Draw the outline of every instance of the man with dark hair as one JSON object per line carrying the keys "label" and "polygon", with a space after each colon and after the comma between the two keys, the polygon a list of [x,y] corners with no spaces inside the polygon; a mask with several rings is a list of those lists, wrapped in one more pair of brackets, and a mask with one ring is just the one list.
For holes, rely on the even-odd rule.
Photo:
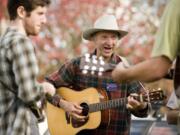
{"label": "man with dark hair", "polygon": [[44,93],[54,94],[55,88],[51,84],[46,82],[40,83],[37,82],[36,77],[38,73],[38,65],[35,54],[34,49],[34,45],[28,37],[30,35],[37,35],[39,32],[43,24],[46,23],[46,15],[47,7],[51,1],[48,0],[8,0],[8,10],[10,18],[10,25],[0,39],[0,135],[38,135],[39,133],[37,122],[37,119],[31,109],[31,105],[33,105],[40,100]]}
{"label": "man with dark hair", "polygon": [[[129,135],[130,133],[131,114],[140,117],[146,117],[148,113],[148,106],[146,102],[140,102],[134,98],[131,94],[134,93],[139,94],[145,92],[139,82],[135,82],[124,84],[118,84],[113,81],[111,77],[111,70],[106,71],[100,76],[90,73],[82,72],[83,62],[83,57],[78,57],[66,63],[57,71],[48,76],[47,79],[50,82],[57,88],[64,86],[75,89],[73,91],[84,92],[84,89],[95,87],[98,90],[100,90],[98,96],[97,96],[99,100],[104,100],[106,99],[114,101],[118,99],[125,99],[120,103],[114,102],[112,106],[116,104],[117,106],[110,109],[108,108],[105,110],[107,118],[103,117],[104,111],[100,111],[88,114],[90,115],[88,121],[94,116],[91,116],[97,113],[103,115],[92,121],[98,124],[101,118],[103,122],[99,125],[97,124],[95,130],[84,130],[77,133],[79,135]],[[127,32],[119,29],[117,21],[114,15],[107,14],[102,16],[98,18],[94,24],[94,27],[90,28],[83,32],[83,38],[92,42],[96,47],[94,52],[89,55],[90,61],[94,59],[103,59],[107,63],[114,65],[118,63],[127,63],[124,58],[114,53],[118,40],[127,34]],[[81,115],[83,107],[79,105],[79,102],[71,102],[65,98],[61,98],[58,106],[59,106],[73,118],[82,121],[86,118]],[[96,95],[92,93],[87,94],[79,96],[79,101],[82,102],[82,100],[86,101],[87,97],[91,95],[93,100]],[[66,125],[69,127],[73,126],[73,120]],[[73,130],[65,129],[68,130],[65,134],[72,132]],[[70,96],[76,97],[78,96],[72,93]],[[60,132],[66,130],[62,128],[63,129],[59,129]],[[104,126],[100,125],[106,121]],[[64,134],[57,132],[53,134]],[[66,88],[64,91],[65,92],[69,91]],[[93,91],[91,88],[89,92]],[[104,95],[101,93],[106,93]],[[96,107],[98,108],[98,103]],[[58,116],[54,118],[55,120]],[[82,125],[80,128],[84,126]]]}

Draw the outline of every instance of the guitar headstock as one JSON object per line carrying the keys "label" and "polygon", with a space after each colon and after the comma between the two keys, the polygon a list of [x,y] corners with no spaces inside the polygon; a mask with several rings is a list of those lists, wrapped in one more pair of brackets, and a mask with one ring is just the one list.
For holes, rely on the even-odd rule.
{"label": "guitar headstock", "polygon": [[143,96],[143,100],[148,102],[149,101],[154,103],[162,101],[165,99],[166,99],[166,97],[163,90],[159,88],[160,89],[154,90],[149,91],[148,95]]}
{"label": "guitar headstock", "polygon": [[114,64],[106,63],[103,58],[102,56],[98,58],[97,57],[96,55],[92,55],[92,56],[89,54],[85,54],[84,57],[81,58],[80,69],[82,70],[83,74],[87,74],[89,71],[91,74],[95,74],[96,73],[101,76],[103,72],[114,69],[115,65]]}

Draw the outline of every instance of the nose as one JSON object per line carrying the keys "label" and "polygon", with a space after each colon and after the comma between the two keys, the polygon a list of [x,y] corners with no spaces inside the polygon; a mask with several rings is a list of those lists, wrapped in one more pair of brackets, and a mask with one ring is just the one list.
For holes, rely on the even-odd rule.
{"label": "nose", "polygon": [[47,23],[47,19],[46,15],[43,15],[41,21],[43,24]]}
{"label": "nose", "polygon": [[107,41],[108,45],[109,43],[110,45],[115,43],[115,42],[114,38],[108,38]]}

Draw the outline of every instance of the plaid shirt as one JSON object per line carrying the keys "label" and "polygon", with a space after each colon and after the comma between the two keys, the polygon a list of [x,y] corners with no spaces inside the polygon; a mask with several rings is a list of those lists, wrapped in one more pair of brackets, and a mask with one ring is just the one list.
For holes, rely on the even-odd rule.
{"label": "plaid shirt", "polygon": [[[122,98],[126,97],[131,93],[139,93],[141,88],[140,84],[136,82],[131,83],[127,84],[118,84],[113,81],[111,77],[111,71],[108,71],[104,72],[102,76],[93,75],[89,74],[91,73],[83,74],[80,68],[80,65],[81,57],[80,57],[64,64],[60,69],[49,76],[46,79],[53,84],[57,88],[62,87],[60,86],[70,87],[76,90],[80,91],[86,88],[91,87],[100,88],[106,91],[109,97],[109,99]],[[130,130],[131,112],[126,109],[126,103],[118,108],[111,109],[111,122],[109,126],[108,127],[104,127],[100,126],[96,129],[94,130],[89,130],[88,132],[85,130],[78,133],[78,135],[128,135],[130,132]],[[115,64],[116,64],[122,61],[121,60],[119,56],[115,55],[113,55],[111,59],[110,63]],[[147,109],[143,110],[145,111],[138,112],[134,112],[135,115],[144,117],[147,116]]]}
{"label": "plaid shirt", "polygon": [[[33,116],[29,108],[26,107],[25,104],[38,99],[42,93],[42,88],[36,81],[36,77],[38,73],[38,68],[35,54],[33,45],[30,39],[20,33],[14,28],[8,28],[4,35],[1,37],[0,44],[0,79],[4,83],[0,82],[0,135],[30,135],[32,131],[30,127],[32,116]],[[20,99],[24,102],[20,102],[19,98]],[[12,89],[14,93],[10,91]]]}

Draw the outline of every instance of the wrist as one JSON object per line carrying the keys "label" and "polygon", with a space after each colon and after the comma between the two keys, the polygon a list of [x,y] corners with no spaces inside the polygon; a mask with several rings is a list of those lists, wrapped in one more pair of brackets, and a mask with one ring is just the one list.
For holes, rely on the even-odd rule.
{"label": "wrist", "polygon": [[63,99],[61,98],[60,98],[58,103],[58,107],[62,108],[63,104],[62,106]]}
{"label": "wrist", "polygon": [[67,106],[66,103],[67,105],[67,101],[62,98],[61,98],[59,102],[59,107],[63,109]]}
{"label": "wrist", "polygon": [[62,106],[60,104],[62,98],[57,94],[52,97],[52,101],[51,102],[54,106],[58,107]]}

